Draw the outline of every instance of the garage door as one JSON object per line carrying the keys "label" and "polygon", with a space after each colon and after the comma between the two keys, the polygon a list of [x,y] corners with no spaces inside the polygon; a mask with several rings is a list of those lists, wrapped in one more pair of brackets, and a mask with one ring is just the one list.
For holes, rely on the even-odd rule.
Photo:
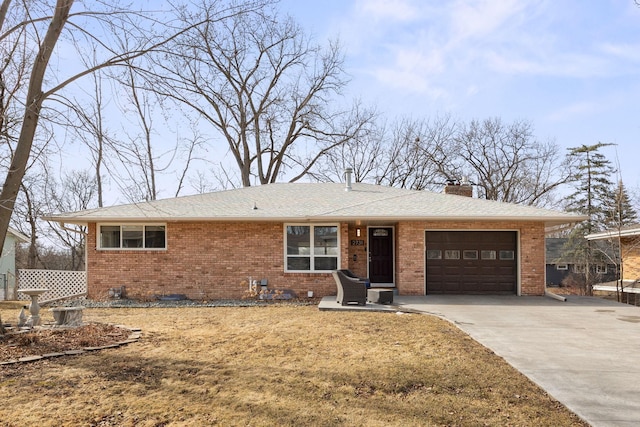
{"label": "garage door", "polygon": [[507,231],[426,231],[426,294],[513,294],[517,292],[517,236],[516,232]]}

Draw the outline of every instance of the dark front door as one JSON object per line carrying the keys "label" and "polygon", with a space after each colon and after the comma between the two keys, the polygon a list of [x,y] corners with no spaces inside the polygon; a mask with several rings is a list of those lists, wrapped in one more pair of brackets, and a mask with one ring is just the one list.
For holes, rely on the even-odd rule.
{"label": "dark front door", "polygon": [[393,228],[389,227],[376,227],[374,228],[369,228],[368,244],[369,246],[369,277],[372,284],[380,283],[381,284],[394,284],[394,273],[393,269],[394,265],[393,254]]}
{"label": "dark front door", "polygon": [[497,294],[514,294],[517,290],[517,233],[510,231],[426,231],[426,288],[427,294],[480,294],[484,293]]}

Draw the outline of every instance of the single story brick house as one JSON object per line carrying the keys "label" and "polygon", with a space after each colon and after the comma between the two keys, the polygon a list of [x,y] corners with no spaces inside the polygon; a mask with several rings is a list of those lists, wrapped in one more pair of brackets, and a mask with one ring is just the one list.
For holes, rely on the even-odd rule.
{"label": "single story brick house", "polygon": [[346,267],[360,276],[368,276],[373,287],[393,288],[400,295],[501,293],[523,295],[543,295],[545,288],[545,228],[582,221],[584,217],[563,212],[473,198],[471,185],[449,184],[443,194],[351,182],[347,173],[347,183],[280,183],[146,202],[51,215],[45,219],[61,223],[86,225],[88,232],[86,241],[88,293],[89,298],[106,298],[110,289],[125,286],[128,297],[143,298],[155,295],[183,294],[192,299],[224,299],[242,297],[248,279],[267,279],[269,288],[291,290],[303,298],[312,290],[315,296],[336,295],[336,286],[330,271]]}

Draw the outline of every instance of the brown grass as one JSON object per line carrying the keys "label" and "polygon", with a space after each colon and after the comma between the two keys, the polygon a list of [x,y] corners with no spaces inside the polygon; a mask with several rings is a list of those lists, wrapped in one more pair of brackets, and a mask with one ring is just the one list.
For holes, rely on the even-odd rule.
{"label": "brown grass", "polygon": [[498,357],[447,322],[427,315],[341,312],[319,312],[316,307],[274,306],[239,308],[85,309],[85,320],[117,323],[143,328],[141,341],[118,349],[0,368],[0,425],[172,426],[193,425],[255,426],[348,425],[387,426],[526,426],[531,425],[584,426],[574,415]]}

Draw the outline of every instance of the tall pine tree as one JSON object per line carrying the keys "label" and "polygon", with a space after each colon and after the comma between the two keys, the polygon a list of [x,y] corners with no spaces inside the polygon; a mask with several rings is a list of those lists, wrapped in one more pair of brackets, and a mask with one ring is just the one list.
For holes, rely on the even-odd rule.
{"label": "tall pine tree", "polygon": [[568,156],[576,161],[576,166],[572,181],[573,181],[575,190],[568,198],[567,210],[588,216],[587,220],[575,227],[570,236],[565,251],[574,259],[576,263],[584,265],[584,280],[581,284],[585,294],[591,295],[596,276],[593,271],[595,264],[602,261],[599,252],[594,250],[592,242],[585,239],[586,235],[605,229],[608,223],[609,209],[607,202],[611,197],[613,190],[613,184],[611,178],[616,172],[610,161],[598,150],[614,144],[598,143],[593,145],[583,145],[578,147],[570,148]]}

